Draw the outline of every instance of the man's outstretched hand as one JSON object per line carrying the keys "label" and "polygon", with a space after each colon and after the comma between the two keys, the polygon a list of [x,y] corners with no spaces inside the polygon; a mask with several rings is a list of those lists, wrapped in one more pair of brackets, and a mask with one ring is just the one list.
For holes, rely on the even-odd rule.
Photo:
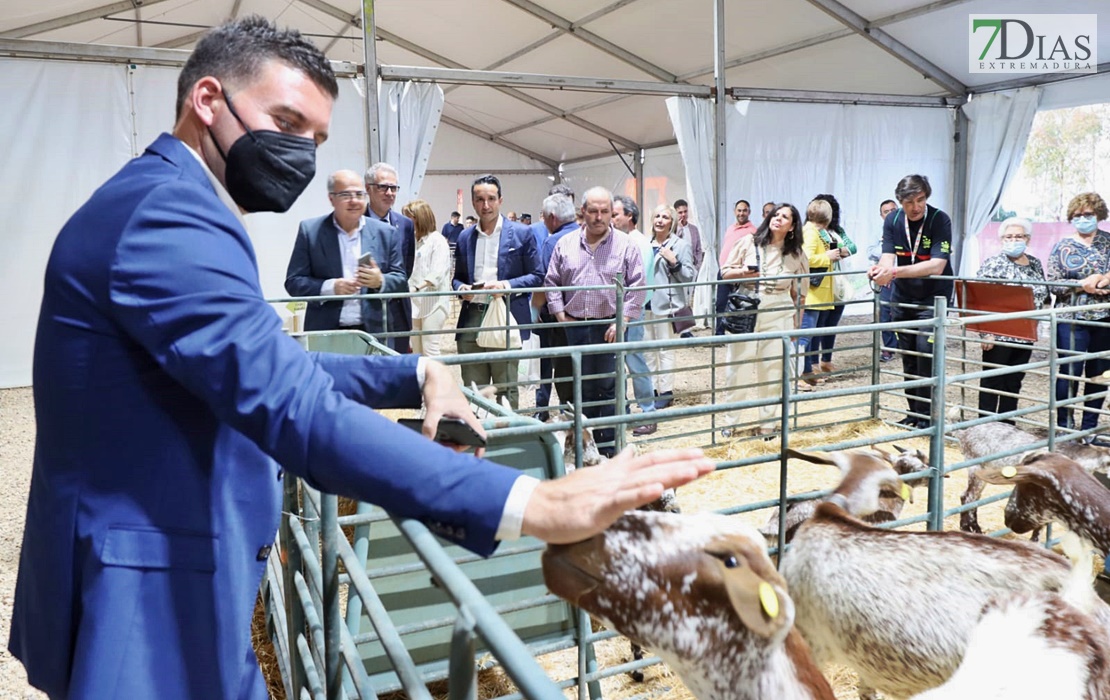
{"label": "man's outstretched hand", "polygon": [[600,466],[576,470],[567,477],[539,483],[526,506],[522,527],[522,534],[534,536],[549,543],[557,544],[581,541],[603,531],[626,511],[651,502],[659,497],[665,489],[684,485],[712,471],[715,465],[699,449],[661,450],[638,456],[629,448]]}

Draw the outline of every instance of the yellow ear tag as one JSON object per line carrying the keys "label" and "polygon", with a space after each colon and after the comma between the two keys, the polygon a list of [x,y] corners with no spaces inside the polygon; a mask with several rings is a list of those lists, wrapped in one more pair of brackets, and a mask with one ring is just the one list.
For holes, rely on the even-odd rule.
{"label": "yellow ear tag", "polygon": [[1009,479],[1015,477],[1017,473],[1017,469],[1013,466],[1006,466],[1001,469],[1001,475],[1005,478]]}
{"label": "yellow ear tag", "polygon": [[779,615],[779,602],[776,594],[772,586],[766,582],[761,582],[759,588],[759,597],[763,610],[768,617],[773,620]]}
{"label": "yellow ear tag", "polygon": [[901,486],[901,494],[902,500],[907,501],[910,499],[911,493],[911,489],[907,484],[903,482]]}

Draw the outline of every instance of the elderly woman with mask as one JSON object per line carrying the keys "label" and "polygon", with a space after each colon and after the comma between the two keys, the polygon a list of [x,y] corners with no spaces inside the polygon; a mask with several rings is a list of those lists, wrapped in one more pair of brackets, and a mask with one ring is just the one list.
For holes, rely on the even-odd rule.
{"label": "elderly woman with mask", "polygon": [[[1085,307],[1107,302],[1107,272],[1110,268],[1110,233],[1099,230],[1098,223],[1108,217],[1107,203],[1096,193],[1089,192],[1076,195],[1067,206],[1067,218],[1074,228],[1072,234],[1058,242],[1049,255],[1047,277],[1051,281],[1080,282],[1082,289],[1069,286],[1051,287],[1058,307],[1071,306]],[[1105,310],[1084,310],[1062,314],[1058,316],[1065,320],[1057,324],[1057,346],[1060,351],[1078,353],[1093,353],[1110,349],[1110,318]],[[1106,360],[1094,358],[1081,362],[1075,362],[1061,366],[1061,372],[1072,376],[1099,377],[1106,368]],[[1086,400],[1080,430],[1096,428],[1103,397]],[[1055,388],[1057,402],[1076,396],[1076,381],[1066,378],[1059,378]],[[1071,405],[1057,408],[1057,424],[1068,429],[1074,426]],[[1101,392],[1103,388],[1088,381],[1084,385],[1083,395]]]}
{"label": "elderly woman with mask", "polygon": [[[1026,251],[1032,235],[1032,224],[1028,219],[1013,217],[1003,222],[998,232],[1002,247],[1002,252],[985,260],[977,273],[977,277],[1017,282],[1045,282],[1045,273],[1040,261]],[[1024,377],[1024,372],[1014,371],[1008,374],[981,379],[978,406],[982,413],[1006,413],[1017,409],[1017,399]],[[1032,353],[1032,342],[1026,339],[983,334],[983,355],[984,369],[1005,366],[1011,367],[1028,363]],[[1042,308],[1049,292],[1044,284],[1025,284],[1032,289],[1035,308]]]}

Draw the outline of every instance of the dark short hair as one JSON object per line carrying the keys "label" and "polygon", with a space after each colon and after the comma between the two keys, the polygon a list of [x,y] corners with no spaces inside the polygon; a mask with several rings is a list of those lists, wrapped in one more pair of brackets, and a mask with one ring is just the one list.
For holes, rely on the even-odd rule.
{"label": "dark short hair", "polygon": [[640,213],[637,205],[631,197],[624,195],[614,195],[613,199],[615,203],[617,202],[621,203],[623,211],[631,218],[633,225],[637,225]]}
{"label": "dark short hair", "polygon": [[294,29],[280,30],[266,18],[252,14],[223,24],[207,32],[197,44],[178,77],[176,115],[181,115],[189,92],[198,80],[210,75],[225,83],[229,82],[248,86],[260,74],[263,63],[272,60],[278,60],[303,73],[334,100],[338,95],[338,85],[329,61],[313,43]]}
{"label": "dark short hair", "polygon": [[459,217],[461,216],[460,212],[456,211],[452,211],[449,216],[449,218],[452,217]]}
{"label": "dark short hair", "polygon": [[738,200],[734,203],[734,208],[740,204],[742,203],[747,204],[750,210],[751,205],[750,204],[747,200],[742,199]]}
{"label": "dark short hair", "polygon": [[548,192],[548,196],[555,195],[557,194],[566,196],[573,201],[575,198],[575,192],[573,188],[563,182],[552,186]]}
{"label": "dark short hair", "polygon": [[476,186],[483,185],[492,185],[496,187],[498,198],[502,196],[501,184],[498,178],[490,173],[479,177],[473,181],[471,188],[472,199],[473,198]]}
{"label": "dark short hair", "polygon": [[683,199],[679,199],[674,202],[673,206],[676,210],[679,206],[689,206],[687,201]]}
{"label": "dark short hair", "polygon": [[890,199],[886,199],[881,202],[879,208],[881,213],[882,208],[888,204],[894,204],[897,208],[898,204],[895,200]]}
{"label": "dark short hair", "polygon": [[923,193],[927,198],[931,196],[932,190],[927,177],[922,175],[913,174],[906,176],[900,180],[895,189],[895,198],[899,203]]}

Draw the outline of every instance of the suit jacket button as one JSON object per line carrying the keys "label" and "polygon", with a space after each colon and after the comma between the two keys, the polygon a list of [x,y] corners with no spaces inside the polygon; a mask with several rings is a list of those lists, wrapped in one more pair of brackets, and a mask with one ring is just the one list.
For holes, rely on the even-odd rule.
{"label": "suit jacket button", "polygon": [[260,548],[255,559],[260,562],[265,561],[268,557],[271,551],[273,545],[267,545]]}

